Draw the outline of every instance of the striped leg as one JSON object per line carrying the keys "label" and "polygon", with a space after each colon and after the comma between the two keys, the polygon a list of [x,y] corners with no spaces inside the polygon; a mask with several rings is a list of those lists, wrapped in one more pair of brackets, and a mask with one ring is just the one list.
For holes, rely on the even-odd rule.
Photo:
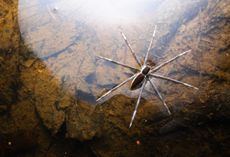
{"label": "striped leg", "polygon": [[192,88],[198,90],[198,88],[194,86],[184,82],[177,80],[167,77],[161,75],[155,74],[150,73],[149,75],[155,78],[157,78],[169,81],[179,84],[181,84],[187,87]]}
{"label": "striped leg", "polygon": [[131,46],[128,41],[124,33],[122,31],[121,34],[123,38],[124,39],[126,44],[130,50],[130,51],[137,63],[140,67],[142,66],[135,53],[134,52],[134,51],[131,47]]}
{"label": "striped leg", "polygon": [[149,52],[152,46],[152,43],[156,33],[157,26],[155,25],[153,34],[152,35],[151,41],[150,41],[147,52],[145,56],[144,65],[146,65],[149,54]]}
{"label": "striped leg", "polygon": [[156,93],[159,98],[162,102],[166,109],[169,115],[171,115],[171,113],[166,103],[163,99],[161,95],[154,82],[152,81],[148,78],[147,78],[151,85],[153,89]]}
{"label": "striped leg", "polygon": [[140,70],[136,68],[123,63],[116,61],[113,60],[102,56],[97,56],[98,58],[103,59],[105,60],[113,63],[127,68],[137,71],[138,71]]}
{"label": "striped leg", "polygon": [[124,85],[126,83],[132,79],[137,75],[135,73],[134,75],[125,80],[113,88],[108,91],[96,100],[97,102],[101,100],[101,99],[105,97],[111,93],[116,90],[120,87]]}
{"label": "striped leg", "polygon": [[137,110],[140,102],[144,87],[145,87],[147,81],[145,78],[141,88],[138,98],[134,111],[130,122],[129,128],[131,128],[132,125],[135,117],[136,115]]}
{"label": "striped leg", "polygon": [[188,53],[189,52],[191,52],[191,50],[186,50],[188,51],[185,51],[172,58],[165,62],[164,62],[161,64],[152,69],[151,69],[150,73],[154,72],[158,70],[162,67],[170,63],[180,57]]}

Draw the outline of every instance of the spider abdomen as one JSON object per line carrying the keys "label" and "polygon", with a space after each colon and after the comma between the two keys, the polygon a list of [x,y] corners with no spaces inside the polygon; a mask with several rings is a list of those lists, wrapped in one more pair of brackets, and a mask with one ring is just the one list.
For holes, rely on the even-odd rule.
{"label": "spider abdomen", "polygon": [[131,84],[131,85],[130,89],[133,90],[140,88],[142,84],[145,77],[146,76],[142,73],[138,73],[137,75],[133,80]]}

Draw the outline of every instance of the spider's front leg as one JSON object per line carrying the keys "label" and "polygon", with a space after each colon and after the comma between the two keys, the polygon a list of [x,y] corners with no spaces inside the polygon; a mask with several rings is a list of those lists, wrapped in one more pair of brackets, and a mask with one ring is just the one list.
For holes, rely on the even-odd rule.
{"label": "spider's front leg", "polygon": [[96,56],[99,58],[113,63],[124,67],[128,68],[132,70],[138,71],[140,70],[132,66],[122,63],[118,61],[115,61],[109,58],[101,56]]}
{"label": "spider's front leg", "polygon": [[184,55],[188,53],[189,52],[191,52],[191,50],[186,50],[188,51],[185,51],[170,59],[166,61],[161,64],[150,70],[150,73],[156,72],[156,71],[170,63]]}
{"label": "spider's front leg", "polygon": [[155,25],[154,29],[151,40],[150,41],[146,55],[145,54],[144,65],[148,64],[147,63],[147,62],[150,50],[151,49],[154,37],[155,37],[157,26]]}
{"label": "spider's front leg", "polygon": [[131,46],[127,39],[127,38],[123,32],[120,32],[122,36],[125,41],[126,44],[130,50],[130,51],[134,58],[137,64],[141,67],[142,67],[142,65],[140,61],[138,59],[135,53],[134,52],[134,51]]}

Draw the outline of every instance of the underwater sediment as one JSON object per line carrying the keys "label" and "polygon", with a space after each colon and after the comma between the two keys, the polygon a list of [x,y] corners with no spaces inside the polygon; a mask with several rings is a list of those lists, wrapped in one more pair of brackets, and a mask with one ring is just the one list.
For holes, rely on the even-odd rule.
{"label": "underwater sediment", "polygon": [[[104,44],[106,33],[101,36],[98,28],[93,29],[85,23],[78,23],[72,27],[75,33],[68,37],[64,38],[65,43],[58,43],[51,53],[45,53],[40,56],[33,52],[33,47],[29,47],[20,31],[18,17],[18,0],[0,0],[0,116],[0,156],[100,156],[104,157],[111,156],[230,156],[229,145],[230,90],[230,2],[218,0],[183,1],[177,0],[162,0],[154,9],[153,21],[162,21],[168,24],[162,24],[164,31],[160,31],[154,43],[151,51],[159,55],[171,57],[183,49],[192,49],[192,53],[175,63],[160,71],[162,74],[185,81],[197,86],[199,90],[195,91],[167,82],[159,81],[159,86],[169,107],[173,114],[169,117],[165,112],[160,101],[155,97],[143,97],[132,129],[128,127],[137,97],[126,93],[127,87],[99,105],[92,105],[99,93],[111,88],[127,75],[122,69],[103,63],[91,62],[93,57],[90,53],[86,57],[77,53],[79,51],[90,52],[96,49],[95,45],[105,44],[104,50],[113,50],[114,54],[110,56],[118,59],[126,57],[127,53],[119,54],[128,50],[119,38],[120,34]],[[128,31],[129,39],[133,40],[132,45],[138,44],[145,46],[148,39],[135,39],[139,35],[132,32],[142,31],[143,37],[150,37],[151,28],[145,32],[145,27],[138,25],[135,29]],[[68,78],[76,78],[82,82],[77,87],[71,85],[79,82],[68,83]],[[169,6],[175,2],[178,8],[170,8],[169,12],[165,12],[165,6]],[[80,70],[84,68],[84,73],[73,71],[80,66]],[[49,43],[49,33],[43,43]],[[27,33],[31,31],[36,34],[39,30],[29,29]],[[71,71],[64,70],[68,75],[59,72],[65,68]],[[125,62],[131,63],[130,56]],[[103,77],[103,72],[109,76]],[[79,58],[78,63],[73,62]],[[86,99],[78,98],[79,95]],[[160,29],[162,23],[158,23]],[[73,47],[73,43],[78,45]]]}

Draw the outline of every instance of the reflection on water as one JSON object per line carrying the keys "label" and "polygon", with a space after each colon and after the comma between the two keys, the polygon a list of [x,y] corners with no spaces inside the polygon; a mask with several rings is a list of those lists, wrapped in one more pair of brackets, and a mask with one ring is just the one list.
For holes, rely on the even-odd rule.
{"label": "reflection on water", "polygon": [[[106,90],[108,90],[112,85],[117,84],[127,77],[126,73],[133,73],[127,69],[115,66],[110,63],[96,59],[96,55],[106,56],[130,65],[137,66],[129,52],[119,32],[121,30],[125,33],[129,40],[138,57],[142,58],[147,49],[148,44],[155,24],[158,25],[157,35],[153,45],[150,56],[150,60],[156,61],[156,56],[164,56],[167,45],[175,34],[179,21],[174,21],[175,17],[184,16],[184,10],[180,6],[176,0],[165,2],[163,9],[158,9],[158,6],[165,1],[159,0],[113,0],[109,1],[105,0],[71,0],[67,1],[59,0],[36,0],[32,1],[26,0],[19,0],[19,21],[21,33],[26,43],[34,52],[37,56],[43,60],[55,76],[60,80],[65,76],[65,87],[69,92],[79,96],[80,99],[90,100],[91,103]],[[136,92],[130,92],[126,86],[123,90],[118,92],[132,96],[136,96]],[[184,46],[173,54],[181,52],[189,47]],[[173,21],[164,21],[167,19],[171,18]]]}

